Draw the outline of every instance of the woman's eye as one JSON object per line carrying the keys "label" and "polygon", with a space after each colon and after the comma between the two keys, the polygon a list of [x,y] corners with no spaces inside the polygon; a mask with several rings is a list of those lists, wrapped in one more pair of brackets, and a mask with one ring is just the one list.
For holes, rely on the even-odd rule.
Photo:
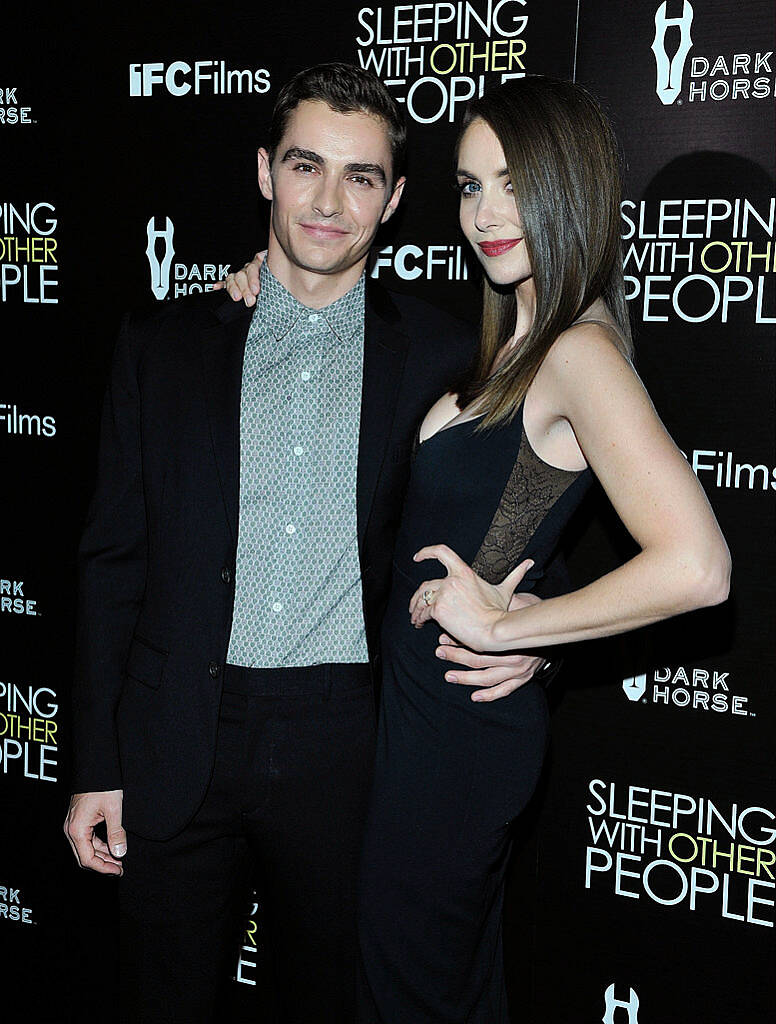
{"label": "woman's eye", "polygon": [[459,182],[458,188],[461,196],[470,196],[475,194],[479,191],[480,187],[479,183],[471,181]]}

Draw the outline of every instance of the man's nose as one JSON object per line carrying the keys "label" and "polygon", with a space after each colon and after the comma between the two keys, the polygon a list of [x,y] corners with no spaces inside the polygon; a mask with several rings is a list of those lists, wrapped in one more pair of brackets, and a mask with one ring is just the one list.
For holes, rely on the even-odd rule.
{"label": "man's nose", "polygon": [[322,175],[319,186],[314,197],[313,205],[315,210],[322,216],[328,218],[336,215],[342,211],[342,205],[341,190],[338,183],[335,179]]}

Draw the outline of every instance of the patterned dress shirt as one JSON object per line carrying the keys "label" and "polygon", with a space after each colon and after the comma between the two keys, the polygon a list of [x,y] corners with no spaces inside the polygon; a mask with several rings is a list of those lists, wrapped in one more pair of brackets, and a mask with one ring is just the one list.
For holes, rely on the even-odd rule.
{"label": "patterned dress shirt", "polygon": [[279,283],[265,262],[260,272],[261,288],[246,342],[241,391],[239,534],[237,547],[234,614],[227,659],[230,664],[266,668],[368,662],[357,541],[356,480],[363,365],[364,319],[364,277],[339,300],[320,310],[305,307]]}

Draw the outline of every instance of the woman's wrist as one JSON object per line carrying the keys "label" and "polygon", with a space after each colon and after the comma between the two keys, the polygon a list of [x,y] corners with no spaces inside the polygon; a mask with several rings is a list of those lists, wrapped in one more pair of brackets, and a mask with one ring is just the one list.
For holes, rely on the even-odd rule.
{"label": "woman's wrist", "polygon": [[482,649],[483,652],[496,652],[509,649],[515,644],[506,636],[507,626],[505,621],[510,612],[503,611],[496,613],[485,630]]}

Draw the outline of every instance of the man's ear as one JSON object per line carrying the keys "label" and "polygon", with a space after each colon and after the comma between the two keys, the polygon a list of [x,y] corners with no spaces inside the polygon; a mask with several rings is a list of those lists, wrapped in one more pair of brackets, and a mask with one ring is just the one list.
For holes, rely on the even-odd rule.
{"label": "man's ear", "polygon": [[257,157],[258,167],[258,181],[261,192],[265,199],[273,201],[273,189],[271,173],[271,161],[268,151],[263,147],[258,149]]}
{"label": "man's ear", "polygon": [[383,224],[393,215],[400,201],[406,181],[406,177],[400,177],[395,184],[390,198],[384,210],[380,223]]}

